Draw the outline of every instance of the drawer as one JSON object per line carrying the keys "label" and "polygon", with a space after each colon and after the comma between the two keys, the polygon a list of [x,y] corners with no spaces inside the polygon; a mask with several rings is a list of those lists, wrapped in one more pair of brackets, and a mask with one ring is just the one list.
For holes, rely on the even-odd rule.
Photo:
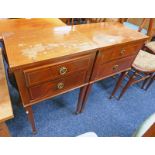
{"label": "drawer", "polygon": [[108,62],[112,60],[120,59],[126,57],[133,55],[134,55],[139,51],[142,46],[142,44],[141,43],[137,43],[139,44],[131,45],[121,46],[113,48],[111,48],[104,50],[105,49],[100,50],[99,57],[100,60],[99,60],[101,64]]}
{"label": "drawer", "polygon": [[76,72],[82,70],[86,70],[90,67],[92,62],[91,61],[92,55],[87,55],[79,58],[73,59],[72,59],[62,63],[62,62],[57,63],[59,64],[53,65],[47,65],[39,67],[38,67],[31,69],[24,70],[24,74],[26,81],[26,83],[27,87],[37,85],[40,83],[46,82],[52,80],[59,78],[65,75],[68,75],[74,72]]}
{"label": "drawer", "polygon": [[97,64],[99,65],[95,67],[95,72],[93,73],[92,80],[94,80],[101,79],[105,77],[109,77],[113,75],[128,69],[130,68],[136,56],[136,55],[132,56],[129,57],[125,58],[124,58],[117,60],[104,64]]}
{"label": "drawer", "polygon": [[86,83],[86,76],[87,72],[85,71],[80,71],[82,72],[77,72],[72,74],[72,75],[52,81],[47,82],[39,85],[28,88],[29,90],[29,92],[31,100],[37,99],[45,97],[51,96],[51,97],[66,91],[77,87],[85,83]]}

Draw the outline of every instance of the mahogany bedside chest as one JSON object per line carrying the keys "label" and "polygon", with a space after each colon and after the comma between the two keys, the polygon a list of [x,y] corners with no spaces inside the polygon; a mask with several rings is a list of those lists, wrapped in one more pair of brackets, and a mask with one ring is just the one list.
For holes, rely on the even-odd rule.
{"label": "mahogany bedside chest", "polygon": [[9,32],[3,34],[3,38],[10,70],[14,73],[23,105],[25,109],[32,126],[33,132],[36,132],[32,109],[32,105],[44,100],[61,94],[72,90],[77,88],[81,88],[79,99],[79,103],[77,105],[77,111],[81,110],[81,97],[85,92],[86,86],[89,82],[96,53],[97,46],[86,37],[82,35],[78,32],[74,30],[71,26],[63,26],[59,27],[51,28],[40,30],[33,30],[17,32]]}
{"label": "mahogany bedside chest", "polygon": [[136,31],[130,29],[126,27],[122,24],[118,22],[102,22],[100,23],[90,24],[78,25],[74,26],[74,29],[80,32],[84,35],[88,37],[91,41],[97,44],[98,48],[97,56],[96,57],[92,74],[89,84],[87,87],[86,93],[83,98],[83,105],[80,111],[77,112],[81,113],[84,108],[88,95],[90,92],[93,83],[97,81],[101,80],[119,73],[124,72],[124,74],[129,70],[131,69],[131,66],[139,51],[142,47],[145,41],[147,40],[148,36],[142,34]]}

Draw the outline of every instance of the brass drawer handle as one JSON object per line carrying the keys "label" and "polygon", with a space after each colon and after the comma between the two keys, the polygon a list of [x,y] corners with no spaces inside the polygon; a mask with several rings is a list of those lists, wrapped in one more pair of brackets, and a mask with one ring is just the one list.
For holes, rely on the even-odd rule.
{"label": "brass drawer handle", "polygon": [[114,70],[118,69],[119,65],[115,65],[114,67],[113,65],[113,70]]}
{"label": "brass drawer handle", "polygon": [[59,71],[60,75],[66,74],[67,72],[67,68],[65,67],[60,67]]}
{"label": "brass drawer handle", "polygon": [[63,89],[64,87],[64,83],[61,82],[57,84],[57,88],[59,89]]}
{"label": "brass drawer handle", "polygon": [[125,49],[122,49],[120,53],[122,55],[126,54],[125,53]]}

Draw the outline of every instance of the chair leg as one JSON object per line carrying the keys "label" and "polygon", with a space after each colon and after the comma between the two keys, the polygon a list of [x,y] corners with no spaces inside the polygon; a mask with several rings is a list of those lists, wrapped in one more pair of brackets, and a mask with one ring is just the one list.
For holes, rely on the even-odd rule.
{"label": "chair leg", "polygon": [[89,84],[87,87],[87,88],[83,101],[82,106],[80,112],[81,113],[82,113],[86,104],[87,99],[91,91],[91,89],[93,84]]}
{"label": "chair leg", "polygon": [[110,97],[108,98],[111,99],[113,97],[120,86],[125,77],[127,73],[127,71],[123,72],[122,72],[113,90],[113,92],[112,92]]}
{"label": "chair leg", "polygon": [[144,80],[144,81],[142,85],[141,89],[144,89],[147,90],[144,88],[145,86],[149,81],[153,75],[153,73],[148,74],[150,75],[150,77]]}
{"label": "chair leg", "polygon": [[27,107],[25,108],[26,112],[26,113],[28,116],[29,121],[31,124],[33,133],[35,134],[36,132],[36,130],[34,118],[32,108],[32,106]]}
{"label": "chair leg", "polygon": [[81,110],[84,98],[87,88],[87,86],[83,86],[85,87],[80,88],[80,91],[77,105],[76,114],[79,114]]}
{"label": "chair leg", "polygon": [[119,96],[118,100],[121,98],[129,87],[129,85],[130,87],[135,80],[135,76],[136,78],[137,71],[135,71],[132,76],[131,76],[129,80],[121,92],[121,94]]}
{"label": "chair leg", "polygon": [[149,82],[145,89],[145,90],[149,90],[148,89],[151,85],[155,79],[155,75],[151,77]]}
{"label": "chair leg", "polygon": [[149,79],[148,77],[147,79],[145,79],[141,87],[141,89],[145,89],[144,88]]}

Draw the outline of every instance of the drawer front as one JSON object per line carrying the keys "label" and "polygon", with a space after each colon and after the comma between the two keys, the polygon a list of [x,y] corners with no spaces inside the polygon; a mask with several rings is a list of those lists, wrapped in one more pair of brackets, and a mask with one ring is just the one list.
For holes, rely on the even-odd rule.
{"label": "drawer front", "polygon": [[104,50],[105,49],[101,50],[100,51],[99,56],[100,54],[100,60],[99,60],[101,64],[109,62],[109,61],[119,59],[130,56],[137,54],[138,50],[139,51],[142,46],[142,45],[140,42],[139,44],[133,45],[122,46],[113,48],[111,48]]}
{"label": "drawer front", "polygon": [[85,71],[80,71],[82,72],[77,72],[63,78],[60,78],[60,79],[48,82],[35,86],[28,88],[29,90],[30,97],[32,100],[46,97],[51,96],[51,97],[65,91],[72,89],[81,85],[85,83],[86,81],[86,76],[87,72]]}
{"label": "drawer front", "polygon": [[105,77],[109,77],[122,71],[126,70],[130,68],[136,56],[136,55],[132,56],[129,57],[125,58],[124,58],[117,60],[104,64],[100,64],[94,69],[97,70],[93,73],[92,80],[95,80],[100,79]]}
{"label": "drawer front", "polygon": [[39,67],[32,69],[28,69],[24,71],[25,79],[26,79],[26,83],[27,87],[37,85],[41,83],[45,82],[59,78],[60,78],[65,75],[82,70],[87,69],[90,67],[92,58],[91,55],[86,55],[88,56],[84,56],[77,59],[71,60],[69,60],[69,62],[62,63],[62,62],[56,65],[48,65],[40,67]]}

